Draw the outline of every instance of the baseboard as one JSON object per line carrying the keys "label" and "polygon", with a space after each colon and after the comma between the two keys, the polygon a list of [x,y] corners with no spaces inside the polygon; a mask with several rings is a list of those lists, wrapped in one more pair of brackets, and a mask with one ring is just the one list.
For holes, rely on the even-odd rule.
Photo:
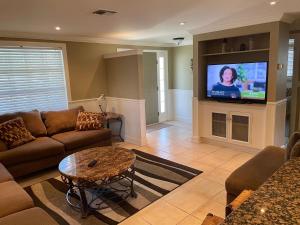
{"label": "baseboard", "polygon": [[240,145],[232,143],[222,141],[214,139],[204,137],[200,137],[199,140],[200,143],[205,143],[218,146],[221,147],[227,148],[240,150],[242,151],[249,152],[253,153],[253,152],[257,153],[261,151],[263,149],[252,148],[254,147]]}
{"label": "baseboard", "polygon": [[174,120],[184,122],[190,124],[192,124],[192,117],[186,117],[175,115]]}
{"label": "baseboard", "polygon": [[200,137],[198,136],[193,136],[192,138],[192,142],[195,143],[201,143]]}

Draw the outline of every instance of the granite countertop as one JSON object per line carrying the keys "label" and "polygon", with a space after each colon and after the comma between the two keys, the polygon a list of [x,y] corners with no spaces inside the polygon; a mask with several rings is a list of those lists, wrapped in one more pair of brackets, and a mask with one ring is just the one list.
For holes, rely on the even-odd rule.
{"label": "granite countertop", "polygon": [[300,157],[287,162],[281,167],[247,200],[235,211],[226,218],[223,225],[243,225],[247,224],[282,225],[282,224],[289,225],[293,225],[300,224]]}

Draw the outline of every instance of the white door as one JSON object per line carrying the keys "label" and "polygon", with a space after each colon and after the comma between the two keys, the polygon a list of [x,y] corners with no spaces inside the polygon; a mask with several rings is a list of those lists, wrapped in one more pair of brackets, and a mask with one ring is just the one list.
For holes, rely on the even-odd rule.
{"label": "white door", "polygon": [[161,122],[166,121],[168,117],[167,114],[167,100],[168,80],[168,75],[167,77],[168,71],[168,65],[167,52],[163,51],[157,53],[157,61],[158,67],[157,65],[158,73],[158,77],[157,81],[158,85],[158,100],[159,118],[159,122]]}

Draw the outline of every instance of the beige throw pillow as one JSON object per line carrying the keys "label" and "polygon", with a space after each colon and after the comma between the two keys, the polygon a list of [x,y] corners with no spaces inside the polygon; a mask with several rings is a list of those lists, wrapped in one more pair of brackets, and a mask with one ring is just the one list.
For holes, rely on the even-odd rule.
{"label": "beige throw pillow", "polygon": [[22,118],[18,117],[18,118],[4,122],[5,123],[0,124],[0,140],[4,142],[9,149],[13,148],[32,141],[36,139],[31,135],[31,134],[26,128],[24,122]]}
{"label": "beige throw pillow", "polygon": [[91,130],[95,130],[102,129],[104,126],[105,118],[101,113],[87,112],[80,112],[78,115],[78,116],[76,124],[76,130],[80,131]]}

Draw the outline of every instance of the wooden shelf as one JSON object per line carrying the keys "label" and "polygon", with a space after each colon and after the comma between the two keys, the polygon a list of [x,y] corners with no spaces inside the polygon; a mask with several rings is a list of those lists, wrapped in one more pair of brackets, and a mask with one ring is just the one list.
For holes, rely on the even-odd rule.
{"label": "wooden shelf", "polygon": [[250,53],[257,52],[266,52],[270,50],[268,49],[256,49],[252,50],[238,51],[226,52],[214,53],[204,54],[201,56],[216,56],[221,55],[236,54]]}

